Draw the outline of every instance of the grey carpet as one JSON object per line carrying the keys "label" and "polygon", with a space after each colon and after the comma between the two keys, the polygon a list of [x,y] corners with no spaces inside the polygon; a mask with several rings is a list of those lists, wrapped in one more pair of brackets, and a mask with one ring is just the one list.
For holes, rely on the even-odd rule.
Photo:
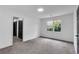
{"label": "grey carpet", "polygon": [[74,45],[72,44],[60,41],[54,40],[43,38],[35,38],[37,39],[30,40],[26,42],[23,42],[19,41],[15,42],[13,46],[5,49],[0,50],[0,54],[71,54],[75,53],[74,50]]}

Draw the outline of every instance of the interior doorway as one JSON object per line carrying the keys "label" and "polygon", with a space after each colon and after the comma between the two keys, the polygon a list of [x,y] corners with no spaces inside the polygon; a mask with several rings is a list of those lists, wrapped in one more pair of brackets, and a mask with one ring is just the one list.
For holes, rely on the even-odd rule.
{"label": "interior doorway", "polygon": [[18,42],[24,41],[23,40],[23,18],[17,17],[13,17],[13,43]]}

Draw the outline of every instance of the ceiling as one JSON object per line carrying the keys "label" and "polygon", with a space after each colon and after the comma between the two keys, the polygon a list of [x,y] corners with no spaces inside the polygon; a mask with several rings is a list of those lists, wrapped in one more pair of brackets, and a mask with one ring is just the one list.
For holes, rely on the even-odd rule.
{"label": "ceiling", "polygon": [[[4,8],[8,10],[10,9],[10,10],[20,13],[24,14],[28,16],[42,17],[54,16],[59,15],[66,13],[73,12],[76,6],[74,5],[3,5],[5,6],[0,6],[0,8]],[[44,12],[37,12],[37,8],[44,8]]]}

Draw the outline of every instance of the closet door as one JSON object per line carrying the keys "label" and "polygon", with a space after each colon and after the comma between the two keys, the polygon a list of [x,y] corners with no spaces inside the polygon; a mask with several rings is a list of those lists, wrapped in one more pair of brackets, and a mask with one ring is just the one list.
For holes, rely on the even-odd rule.
{"label": "closet door", "polygon": [[15,22],[13,22],[13,36],[17,36],[17,21]]}
{"label": "closet door", "polygon": [[23,39],[23,21],[18,21],[18,37],[22,39]]}
{"label": "closet door", "polygon": [[79,8],[78,6],[77,15],[77,52],[79,55]]}

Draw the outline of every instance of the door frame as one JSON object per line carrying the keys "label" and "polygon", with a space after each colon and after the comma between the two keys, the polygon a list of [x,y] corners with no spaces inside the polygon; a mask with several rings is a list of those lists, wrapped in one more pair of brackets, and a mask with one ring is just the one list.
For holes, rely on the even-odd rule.
{"label": "door frame", "polygon": [[22,17],[16,16],[11,17],[12,19],[12,46],[13,44],[13,24],[14,20],[13,17],[15,17],[22,18],[23,24],[23,32],[22,37],[23,35],[22,41],[23,43],[24,35],[24,18]]}
{"label": "door frame", "polygon": [[77,32],[77,13],[78,5],[76,5],[74,10],[73,17],[73,24],[74,34],[73,38],[74,36],[74,46],[75,52],[77,55],[77,36],[76,38]]}

